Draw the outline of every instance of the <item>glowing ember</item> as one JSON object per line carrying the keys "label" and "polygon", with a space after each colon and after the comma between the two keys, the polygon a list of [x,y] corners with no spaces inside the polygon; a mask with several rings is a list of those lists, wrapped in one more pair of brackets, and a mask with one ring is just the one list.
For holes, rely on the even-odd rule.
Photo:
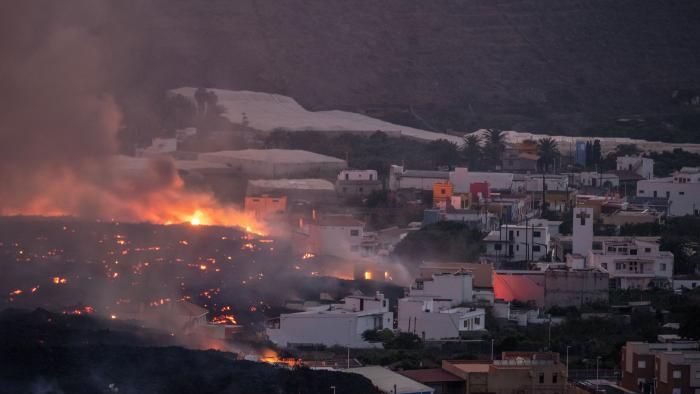
{"label": "glowing ember", "polygon": [[302,257],[302,259],[307,260],[305,259],[310,259],[315,257],[315,254],[307,252],[308,253],[305,253]]}
{"label": "glowing ember", "polygon": [[67,279],[66,278],[58,277],[53,277],[52,280],[53,283],[56,284],[65,284],[67,283]]}
{"label": "glowing ember", "polygon": [[23,291],[19,289],[17,289],[9,293],[11,296],[14,295],[19,295],[23,293]]}
{"label": "glowing ember", "polygon": [[238,324],[236,319],[234,315],[226,314],[218,316],[217,316],[212,319],[211,323],[219,325],[236,325]]}

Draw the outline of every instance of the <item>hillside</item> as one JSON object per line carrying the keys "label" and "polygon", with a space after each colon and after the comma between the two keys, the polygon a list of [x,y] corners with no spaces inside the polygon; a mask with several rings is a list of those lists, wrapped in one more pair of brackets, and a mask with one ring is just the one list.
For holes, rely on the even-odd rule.
{"label": "hillside", "polygon": [[141,17],[125,20],[129,31],[144,32],[148,39],[140,62],[149,78],[170,86],[203,84],[216,87],[272,92],[292,96],[308,109],[350,109],[423,128],[472,130],[476,127],[493,126],[512,129],[566,129],[595,119],[634,113],[664,112],[669,109],[673,90],[700,88],[700,53],[697,49],[700,36],[700,3],[691,0],[669,2],[625,0],[513,0],[485,1],[473,0],[349,2],[338,0],[280,1],[238,1],[142,0]]}
{"label": "hillside", "polygon": [[203,86],[289,95],[309,110],[347,110],[422,129],[471,131],[484,127],[543,132],[569,132],[622,116],[666,114],[677,110],[671,96],[676,89],[700,90],[700,23],[700,3],[692,0],[661,1],[651,0],[396,0],[370,1],[320,0],[288,1],[172,0],[98,1],[70,0],[88,5],[88,12],[70,11],[65,2],[28,2],[21,6],[37,12],[21,18],[26,26],[41,25],[52,10],[106,39],[109,73],[120,96],[132,106],[139,106],[138,99],[147,90],[157,91],[184,86]]}

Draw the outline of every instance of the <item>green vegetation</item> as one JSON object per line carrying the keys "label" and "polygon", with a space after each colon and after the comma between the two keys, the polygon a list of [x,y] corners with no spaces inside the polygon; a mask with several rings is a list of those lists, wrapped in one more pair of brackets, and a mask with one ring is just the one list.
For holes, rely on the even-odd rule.
{"label": "green vegetation", "polygon": [[548,137],[542,139],[537,142],[537,147],[538,153],[540,157],[538,164],[540,168],[546,172],[548,172],[555,167],[560,155],[557,145],[557,142],[552,138]]}
{"label": "green vegetation", "polygon": [[700,154],[690,152],[680,149],[674,149],[673,151],[655,152],[646,155],[655,161],[654,166],[654,174],[658,177],[666,177],[671,175],[675,171],[685,166],[692,167],[700,167]]}
{"label": "green vegetation", "polygon": [[363,339],[369,342],[382,342],[384,349],[395,349],[414,350],[423,348],[423,343],[417,335],[406,332],[395,332],[388,329],[381,330],[368,330],[362,333]]}
{"label": "green vegetation", "polygon": [[472,261],[477,259],[482,250],[482,234],[477,230],[471,229],[464,223],[446,221],[425,226],[417,231],[410,232],[395,248],[394,254],[405,261],[417,262],[434,259],[444,261]]}

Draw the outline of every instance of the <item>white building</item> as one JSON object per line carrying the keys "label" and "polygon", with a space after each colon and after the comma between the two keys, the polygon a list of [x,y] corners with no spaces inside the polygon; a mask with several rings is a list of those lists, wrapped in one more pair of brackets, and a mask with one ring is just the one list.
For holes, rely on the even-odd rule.
{"label": "white building", "polygon": [[664,286],[669,284],[673,274],[673,267],[674,257],[671,252],[659,250],[659,237],[647,237],[593,236],[592,208],[575,208],[573,225],[573,255],[567,256],[567,264],[570,268],[577,269],[595,268],[609,274],[610,280],[615,287],[624,289],[635,288],[645,289],[652,284]]}
{"label": "white building", "polygon": [[393,313],[389,311],[388,300],[379,292],[375,297],[359,296],[349,296],[345,298],[343,303],[322,306],[298,313],[282,314],[279,318],[268,321],[266,331],[270,340],[279,346],[286,347],[298,345],[312,345],[341,346],[355,348],[365,348],[382,346],[381,344],[366,342],[361,335],[368,330],[393,329]]}
{"label": "white building", "polygon": [[336,191],[339,195],[347,197],[356,196],[365,196],[375,191],[382,189],[382,184],[378,177],[377,170],[343,170],[337,175],[336,186]]}
{"label": "white building", "polygon": [[669,215],[675,216],[690,215],[700,215],[700,168],[692,167],[683,167],[681,170],[674,173],[673,177],[642,180],[637,183],[637,197],[667,198],[669,205]]}
{"label": "white building", "polygon": [[686,275],[684,276],[677,276],[673,277],[673,290],[681,290],[686,289],[691,290],[700,287],[700,275]]}
{"label": "white building", "polygon": [[641,157],[642,156],[621,156],[617,158],[617,165],[616,167],[618,171],[632,171],[640,176],[645,179],[652,179],[654,172],[654,163],[653,159]]}
{"label": "white building", "polygon": [[485,256],[500,261],[538,261],[544,259],[548,256],[550,247],[550,234],[548,226],[540,225],[502,225],[499,230],[491,231],[484,239],[486,250]]}
{"label": "white building", "polygon": [[602,173],[590,171],[588,172],[582,172],[573,174],[573,181],[577,186],[596,187],[602,187],[610,189],[619,187],[620,183],[620,179],[618,175],[613,173]]}
{"label": "white building", "polygon": [[574,237],[572,241],[573,247],[572,251],[574,255],[586,256],[591,249],[593,242],[593,224],[594,220],[593,215],[594,211],[593,208],[587,208],[577,207],[573,209],[573,220],[572,224]]}
{"label": "white building", "polygon": [[409,297],[398,300],[398,327],[400,331],[413,333],[425,340],[436,340],[458,338],[464,332],[485,330],[485,310],[481,308],[459,307],[451,307],[451,300],[433,299],[425,299]]}
{"label": "white building", "polygon": [[412,189],[431,191],[435,183],[448,181],[453,184],[455,193],[465,193],[469,192],[469,188],[472,183],[487,182],[491,190],[504,191],[511,191],[514,175],[510,173],[480,172],[474,172],[470,171],[466,168],[456,168],[452,171],[436,171],[414,170],[406,170],[403,166],[392,165],[390,169],[389,180],[389,190]]}
{"label": "white building", "polygon": [[449,307],[473,302],[473,277],[471,272],[460,271],[452,273],[440,273],[434,274],[428,279],[422,278],[416,279],[414,284],[409,290],[409,297],[417,299],[432,300],[432,299],[447,300]]}
{"label": "white building", "polygon": [[570,188],[568,175],[542,174],[531,174],[529,175],[525,175],[519,176],[513,186],[513,192],[520,192],[535,193],[540,192],[541,194],[543,187],[543,183],[547,191],[568,191]]}
{"label": "white building", "polygon": [[331,255],[339,257],[358,257],[362,255],[363,251],[362,247],[364,238],[364,222],[356,219],[349,215],[325,215],[312,222],[304,225],[300,230],[295,233],[296,239],[292,246],[296,253],[300,254],[311,253],[315,255]]}

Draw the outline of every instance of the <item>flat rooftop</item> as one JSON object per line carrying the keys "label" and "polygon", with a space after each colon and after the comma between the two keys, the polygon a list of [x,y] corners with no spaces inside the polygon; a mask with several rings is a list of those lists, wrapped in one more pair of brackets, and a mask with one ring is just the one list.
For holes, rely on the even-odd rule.
{"label": "flat rooftop", "polygon": [[316,190],[326,190],[335,192],[335,187],[332,182],[322,179],[309,178],[305,179],[269,179],[249,180],[247,185],[267,189],[281,189]]}

